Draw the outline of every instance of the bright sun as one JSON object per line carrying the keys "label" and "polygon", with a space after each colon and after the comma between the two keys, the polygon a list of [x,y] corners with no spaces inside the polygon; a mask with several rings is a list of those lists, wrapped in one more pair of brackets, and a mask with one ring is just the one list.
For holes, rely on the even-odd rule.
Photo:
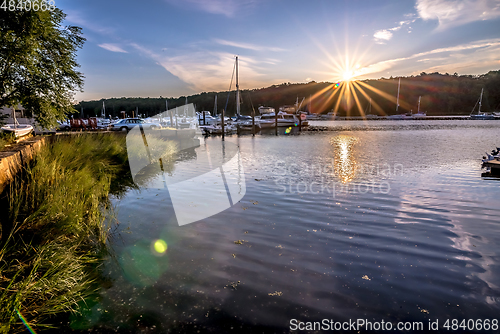
{"label": "bright sun", "polygon": [[344,71],[343,76],[343,80],[345,81],[349,81],[351,80],[353,76],[353,72],[348,70],[346,71]]}

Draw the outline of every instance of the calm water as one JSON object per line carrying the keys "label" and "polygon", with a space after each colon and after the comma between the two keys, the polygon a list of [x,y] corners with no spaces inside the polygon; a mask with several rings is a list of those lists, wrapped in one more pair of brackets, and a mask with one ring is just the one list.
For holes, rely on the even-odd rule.
{"label": "calm water", "polygon": [[[168,193],[163,189],[130,190],[123,198],[114,200],[120,223],[111,243],[115,256],[107,261],[105,269],[111,280],[101,293],[102,299],[87,315],[86,323],[96,331],[112,330],[136,332],[289,332],[291,319],[306,321],[365,319],[372,321],[422,321],[427,328],[429,321],[439,320],[440,327],[448,319],[500,319],[500,181],[481,177],[480,159],[484,153],[500,145],[500,121],[388,121],[384,122],[321,122],[335,127],[335,131],[287,136],[230,137],[225,141],[239,145],[246,178],[246,194],[242,200],[224,212],[195,223],[178,227]],[[156,255],[152,245],[156,239],[163,239],[169,247],[164,255]],[[221,138],[207,138],[208,144]]]}

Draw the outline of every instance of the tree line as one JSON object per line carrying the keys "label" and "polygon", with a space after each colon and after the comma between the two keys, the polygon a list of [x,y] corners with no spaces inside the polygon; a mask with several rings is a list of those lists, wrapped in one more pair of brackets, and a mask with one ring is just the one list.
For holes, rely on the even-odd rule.
{"label": "tree line", "polygon": [[[270,106],[278,110],[279,106],[301,103],[301,110],[322,114],[334,111],[341,116],[356,116],[366,114],[390,115],[398,113],[417,112],[419,96],[421,98],[420,109],[430,115],[464,115],[469,114],[478,101],[482,89],[484,88],[482,111],[491,112],[500,110],[500,71],[491,71],[486,74],[474,76],[468,75],[429,73],[422,72],[421,75],[357,81],[349,84],[349,90],[343,87],[348,83],[337,84],[328,82],[284,83],[263,88],[242,90],[240,104],[242,114],[249,115],[260,106]],[[74,106],[76,116],[83,114],[84,117],[102,115],[104,101],[106,116],[121,117],[124,111],[128,117],[137,112],[145,117],[152,116],[168,109],[182,106],[186,103],[193,103],[198,111],[207,110],[212,112],[217,108],[219,114],[224,108],[227,115],[234,115],[236,110],[236,91],[206,92],[189,96],[152,98],[128,97],[83,101]],[[399,105],[396,112],[398,85],[399,81]],[[217,95],[217,106],[214,105]]]}

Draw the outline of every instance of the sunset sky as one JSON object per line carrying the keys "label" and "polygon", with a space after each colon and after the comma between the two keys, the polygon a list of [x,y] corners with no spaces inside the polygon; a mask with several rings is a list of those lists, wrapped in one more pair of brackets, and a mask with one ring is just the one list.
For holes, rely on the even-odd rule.
{"label": "sunset sky", "polygon": [[500,69],[500,0],[377,0],[311,1],[277,0],[149,0],[144,1],[114,0],[56,0],[56,5],[67,14],[66,24],[81,26],[87,41],[82,49],[78,51],[78,60],[85,77],[84,92],[76,95],[77,101],[114,97],[175,97],[209,91],[228,90],[236,54],[240,57],[240,88],[258,88],[285,82],[338,81],[347,78],[359,79],[414,75],[424,72],[478,74]]}

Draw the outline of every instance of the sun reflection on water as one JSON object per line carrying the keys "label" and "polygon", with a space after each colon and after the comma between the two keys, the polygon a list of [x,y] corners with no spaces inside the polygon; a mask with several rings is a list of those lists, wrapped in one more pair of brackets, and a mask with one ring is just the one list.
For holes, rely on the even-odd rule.
{"label": "sun reflection on water", "polygon": [[356,167],[357,163],[354,156],[354,151],[353,149],[358,140],[357,138],[352,136],[346,135],[339,135],[331,139],[331,143],[334,147],[334,163],[335,173],[343,184],[350,182],[354,179],[356,172]]}

